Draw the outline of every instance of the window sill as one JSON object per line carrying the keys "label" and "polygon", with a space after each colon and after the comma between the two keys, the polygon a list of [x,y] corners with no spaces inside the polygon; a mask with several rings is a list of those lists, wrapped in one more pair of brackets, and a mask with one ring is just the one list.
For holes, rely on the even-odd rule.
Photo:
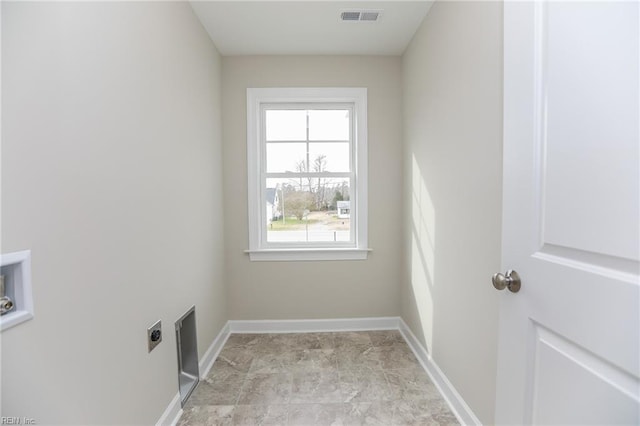
{"label": "window sill", "polygon": [[248,253],[251,261],[325,261],[348,260],[366,260],[369,252],[373,249],[345,248],[320,248],[304,249],[296,248],[294,249],[273,249],[251,250],[245,250],[245,253]]}

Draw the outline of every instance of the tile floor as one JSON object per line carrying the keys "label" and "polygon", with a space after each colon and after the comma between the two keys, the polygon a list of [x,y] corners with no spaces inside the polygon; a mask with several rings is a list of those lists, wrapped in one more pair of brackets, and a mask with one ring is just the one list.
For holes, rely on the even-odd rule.
{"label": "tile floor", "polygon": [[179,425],[280,425],[303,426],[330,425],[458,425],[457,421],[398,331],[367,331],[362,332],[285,334],[235,334],[231,335],[205,380],[201,381],[185,406]]}

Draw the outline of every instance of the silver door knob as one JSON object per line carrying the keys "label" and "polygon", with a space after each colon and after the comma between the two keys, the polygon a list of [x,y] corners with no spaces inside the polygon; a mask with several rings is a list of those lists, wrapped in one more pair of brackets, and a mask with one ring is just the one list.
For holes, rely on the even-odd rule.
{"label": "silver door knob", "polygon": [[510,292],[516,293],[520,290],[521,286],[521,281],[519,276],[517,272],[513,270],[508,270],[505,274],[499,273],[494,274],[492,278],[493,286],[498,290],[502,290],[508,288]]}

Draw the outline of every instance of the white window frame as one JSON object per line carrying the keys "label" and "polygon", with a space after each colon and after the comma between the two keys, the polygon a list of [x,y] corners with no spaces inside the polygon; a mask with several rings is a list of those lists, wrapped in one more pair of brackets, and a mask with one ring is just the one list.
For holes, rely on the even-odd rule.
{"label": "white window frame", "polygon": [[[249,245],[248,253],[252,261],[304,261],[327,260],[366,260],[369,251],[367,229],[368,204],[367,197],[367,88],[247,88],[247,150]],[[353,108],[353,130],[351,151],[353,158],[351,206],[353,239],[350,243],[284,244],[273,244],[266,241],[262,180],[266,161],[265,156],[266,144],[262,138],[263,110],[265,105],[270,106],[313,103],[332,104],[351,104]]]}

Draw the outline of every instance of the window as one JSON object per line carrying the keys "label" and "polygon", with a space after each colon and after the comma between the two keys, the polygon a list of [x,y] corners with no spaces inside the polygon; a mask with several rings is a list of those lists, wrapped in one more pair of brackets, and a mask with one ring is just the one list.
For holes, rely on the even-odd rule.
{"label": "window", "polygon": [[249,88],[247,92],[247,141],[248,163],[249,253],[251,260],[312,260],[367,259],[367,159],[366,88]]}

